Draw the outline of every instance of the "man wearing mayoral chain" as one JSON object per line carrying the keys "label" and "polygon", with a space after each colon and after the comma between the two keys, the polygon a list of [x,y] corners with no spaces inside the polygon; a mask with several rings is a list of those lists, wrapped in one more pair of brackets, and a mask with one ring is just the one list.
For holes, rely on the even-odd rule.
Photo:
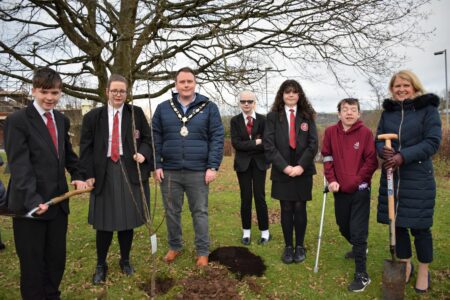
{"label": "man wearing mayoral chain", "polygon": [[195,92],[196,82],[194,71],[187,66],[177,71],[175,77],[175,87],[178,93],[174,93],[172,99],[159,104],[154,114],[152,123],[154,136],[156,163],[155,179],[161,183],[161,188],[165,210],[169,249],[164,259],[168,263],[172,263],[181,252],[183,245],[182,234],[181,215],[184,198],[184,193],[186,193],[195,231],[196,264],[201,267],[208,264],[209,246],[208,219],[208,202],[209,184],[215,180],[223,155],[224,130],[219,111],[217,105],[204,96]]}

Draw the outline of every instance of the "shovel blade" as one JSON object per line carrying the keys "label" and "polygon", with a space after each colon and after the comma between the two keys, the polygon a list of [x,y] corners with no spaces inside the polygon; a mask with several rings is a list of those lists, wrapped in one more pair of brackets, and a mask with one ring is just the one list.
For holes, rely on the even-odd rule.
{"label": "shovel blade", "polygon": [[388,300],[399,300],[404,299],[405,284],[406,268],[406,263],[404,262],[388,260],[384,260],[384,268],[382,280],[383,299]]}

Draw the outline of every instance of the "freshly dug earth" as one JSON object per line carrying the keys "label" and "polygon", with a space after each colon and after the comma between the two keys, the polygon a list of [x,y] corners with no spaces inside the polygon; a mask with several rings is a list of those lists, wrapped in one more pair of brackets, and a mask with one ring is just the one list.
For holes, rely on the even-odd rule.
{"label": "freshly dug earth", "polygon": [[220,247],[213,251],[209,256],[209,261],[216,261],[222,265],[226,266],[230,271],[236,275],[237,279],[241,279],[245,276],[257,276],[259,277],[263,275],[266,269],[266,267],[262,258],[250,252],[248,248],[242,247],[231,246],[227,247]]}
{"label": "freshly dug earth", "polygon": [[[174,285],[183,285],[183,291],[176,296],[176,299],[241,299],[237,287],[244,276],[262,276],[267,269],[261,257],[255,255],[248,250],[248,248],[231,246],[218,248],[209,255],[209,262],[217,262],[217,264],[210,264],[204,268],[198,269],[187,278],[175,281],[173,278],[167,278],[157,277],[155,281],[155,289],[156,295],[162,295],[168,292]],[[248,277],[243,282],[248,285],[249,289],[256,294],[262,294],[262,288],[252,277]],[[150,297],[151,293],[151,284],[150,280],[142,284],[142,288]],[[235,274],[236,279],[230,277],[229,270]]]}
{"label": "freshly dug earth", "polygon": [[[158,295],[163,295],[167,293],[174,285],[175,284],[175,280],[171,278],[165,277],[157,277],[155,280],[155,294]],[[146,292],[148,294],[147,295],[151,296],[151,280],[149,279],[148,281],[142,284],[142,290]]]}
{"label": "freshly dug earth", "polygon": [[193,275],[188,278],[181,280],[181,283],[184,289],[181,293],[176,296],[176,299],[196,299],[194,300],[203,299],[241,299],[237,290],[237,284],[239,283],[236,279],[230,278],[228,271],[221,266],[215,265],[209,265],[203,268],[201,273]]}

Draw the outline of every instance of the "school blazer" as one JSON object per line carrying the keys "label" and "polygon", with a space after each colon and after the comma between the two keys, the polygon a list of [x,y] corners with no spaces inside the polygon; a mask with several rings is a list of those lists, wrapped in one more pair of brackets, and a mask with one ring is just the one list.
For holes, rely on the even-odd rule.
{"label": "school blazer", "polygon": [[[106,166],[109,157],[107,157],[109,133],[108,118],[108,108],[105,104],[105,106],[93,109],[84,116],[82,124],[80,143],[80,160],[86,179],[95,178],[94,194],[100,194],[105,180]],[[146,159],[140,166],[142,181],[147,183],[153,164],[153,157],[152,153],[150,129],[149,124],[141,108],[134,105],[135,123],[135,130],[133,133],[132,122],[132,106],[128,104],[124,104],[121,123],[121,138],[123,150],[122,158],[129,181],[134,184],[139,184],[139,177],[137,169],[136,162],[133,158],[135,152],[134,148],[133,139],[136,139],[137,148],[137,152],[141,153]]]}
{"label": "school blazer", "polygon": [[[70,120],[58,111],[54,109],[54,121],[57,127],[58,147],[57,153],[45,123],[34,106],[30,104],[29,106],[10,115],[6,120],[4,128],[4,134],[5,148],[11,173],[8,189],[8,209],[12,212],[21,215],[54,197],[69,191],[65,174],[65,169],[69,171],[72,180],[83,180],[77,155],[73,151],[69,136]],[[57,205],[50,206],[48,212],[36,218],[51,220],[56,216],[57,210],[61,208],[65,213],[69,214],[69,206],[68,201],[64,201]]]}
{"label": "school blazer", "polygon": [[[290,159],[289,133],[288,124],[285,111],[283,109],[282,122],[278,112],[271,112],[267,115],[267,119],[264,137],[264,147],[267,160],[272,164],[271,179],[274,181],[286,182],[290,180],[289,176],[282,172],[289,165]],[[304,175],[312,175],[316,174],[316,170],[314,160],[316,154],[318,150],[318,138],[316,126],[314,120],[310,120],[305,118],[297,111],[295,123],[296,135],[296,143],[295,158],[296,164],[302,166],[304,170]]]}
{"label": "school blazer", "polygon": [[235,150],[234,169],[237,172],[243,172],[247,170],[252,159],[255,161],[257,168],[263,171],[268,169],[269,165],[266,161],[264,153],[264,148],[263,144],[256,145],[255,140],[259,138],[262,139],[264,134],[266,120],[263,115],[256,113],[256,119],[254,120],[251,137],[251,140],[248,134],[245,122],[242,113],[241,113],[231,118],[230,122],[231,142]]}

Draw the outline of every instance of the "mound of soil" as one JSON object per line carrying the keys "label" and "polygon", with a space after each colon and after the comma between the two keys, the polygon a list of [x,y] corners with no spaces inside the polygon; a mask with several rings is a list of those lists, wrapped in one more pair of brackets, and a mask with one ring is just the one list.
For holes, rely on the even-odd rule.
{"label": "mound of soil", "polygon": [[213,251],[209,256],[209,261],[215,261],[227,267],[229,271],[235,274],[240,281],[246,275],[259,277],[263,275],[266,269],[266,265],[261,257],[254,254],[249,251],[248,248],[244,247],[228,246],[230,247],[220,247]]}
{"label": "mound of soil", "polygon": [[194,300],[203,299],[241,299],[236,288],[238,281],[235,279],[229,277],[227,270],[220,266],[212,266],[204,267],[201,273],[193,275],[188,278],[182,280],[181,283],[184,289],[181,293],[177,295],[176,299],[196,299]]}

